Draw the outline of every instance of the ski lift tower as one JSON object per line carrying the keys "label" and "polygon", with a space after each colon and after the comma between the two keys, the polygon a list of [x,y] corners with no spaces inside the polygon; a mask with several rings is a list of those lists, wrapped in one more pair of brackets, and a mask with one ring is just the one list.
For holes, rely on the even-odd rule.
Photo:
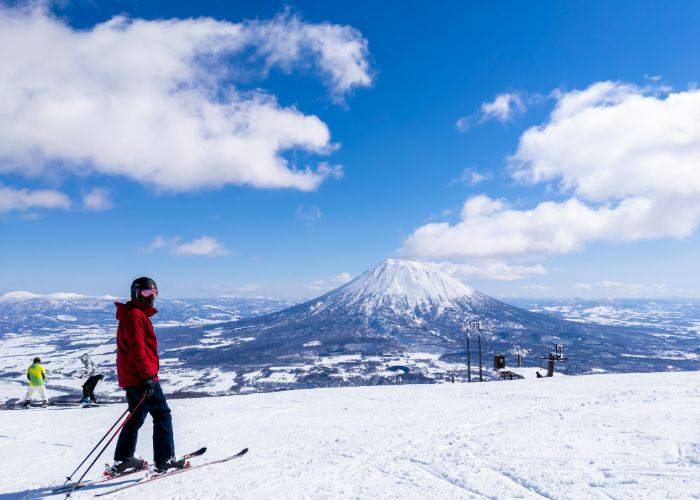
{"label": "ski lift tower", "polygon": [[547,372],[547,377],[552,377],[554,373],[555,363],[558,361],[562,362],[570,359],[564,355],[563,350],[564,347],[563,344],[555,344],[555,349],[546,356],[541,357],[542,360],[546,359],[548,363]]}
{"label": "ski lift tower", "polygon": [[466,340],[467,365],[467,380],[469,384],[471,381],[471,358],[470,343],[471,321],[465,325],[464,329]]}
{"label": "ski lift tower", "polygon": [[471,382],[471,369],[470,340],[470,334],[472,330],[476,330],[477,334],[479,367],[479,381],[483,383],[482,347],[481,349],[481,333],[483,329],[483,321],[479,320],[469,320],[466,326],[467,346],[468,372],[468,381]]}

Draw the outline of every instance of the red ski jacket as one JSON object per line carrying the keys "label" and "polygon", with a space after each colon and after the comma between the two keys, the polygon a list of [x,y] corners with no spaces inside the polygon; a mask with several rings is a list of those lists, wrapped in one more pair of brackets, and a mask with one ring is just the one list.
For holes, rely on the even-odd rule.
{"label": "red ski jacket", "polygon": [[125,304],[116,302],[116,318],[119,322],[117,333],[117,370],[119,386],[123,388],[140,385],[148,378],[153,376],[156,381],[159,368],[158,345],[150,317],[157,313],[156,309],[145,306],[135,301],[130,301]]}

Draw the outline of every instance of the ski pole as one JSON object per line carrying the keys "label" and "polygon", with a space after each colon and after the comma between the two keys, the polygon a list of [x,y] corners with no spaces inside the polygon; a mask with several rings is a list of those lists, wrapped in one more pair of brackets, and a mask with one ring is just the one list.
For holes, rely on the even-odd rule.
{"label": "ski pole", "polygon": [[68,483],[77,472],[81,466],[85,463],[92,454],[99,446],[114,428],[122,419],[128,411],[128,409],[124,411],[124,412],[110,428],[99,441],[83,460],[69,476],[68,475],[64,484],[64,485]]}
{"label": "ski pole", "polygon": [[[117,430],[107,442],[84,472],[76,484],[80,483],[94,465],[99,458],[104,452],[109,445],[122,429],[134,414],[146,398],[146,394],[144,393],[137,405],[134,408],[134,409],[121,424]],[[75,485],[66,495],[65,499],[69,497],[75,489]]]}

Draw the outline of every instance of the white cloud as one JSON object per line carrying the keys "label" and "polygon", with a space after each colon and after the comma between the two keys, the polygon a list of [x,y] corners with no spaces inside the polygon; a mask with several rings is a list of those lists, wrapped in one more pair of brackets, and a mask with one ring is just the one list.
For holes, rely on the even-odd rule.
{"label": "white cloud", "polygon": [[582,91],[575,91],[561,95],[546,125],[529,129],[521,136],[518,148],[512,159],[515,168],[514,177],[533,182],[557,182],[561,189],[591,202],[599,202],[635,197],[658,198],[680,196],[698,198],[700,191],[700,89],[659,95],[657,89],[642,89],[632,85],[612,82],[599,82]]}
{"label": "white cloud", "polygon": [[219,242],[214,238],[206,236],[202,236],[189,242],[176,245],[173,250],[173,253],[177,255],[190,256],[204,256],[211,257],[224,256],[229,254],[229,251]]}
{"label": "white cloud", "polygon": [[253,293],[261,290],[265,287],[264,286],[259,284],[253,283],[248,283],[238,288],[237,291],[245,293]]}
{"label": "white cloud", "polygon": [[456,122],[456,126],[459,131],[464,132],[476,125],[482,124],[488,121],[497,121],[505,123],[511,120],[516,116],[525,112],[527,108],[526,99],[519,93],[515,92],[498,94],[492,102],[485,102],[481,104],[480,111],[474,114],[459,118]]}
{"label": "white cloud", "polygon": [[369,86],[372,82],[368,60],[368,43],[359,31],[349,26],[334,25],[329,23],[311,24],[305,23],[298,16],[290,15],[288,11],[276,17],[273,22],[253,21],[247,23],[246,36],[250,37],[247,43],[257,47],[257,52],[264,57],[267,68],[278,66],[288,71],[301,62],[308,52],[314,55],[315,61],[324,74],[337,102],[342,102],[346,94],[355,88]]}
{"label": "white cloud", "polygon": [[76,30],[41,9],[0,8],[0,170],[38,176],[55,167],[74,172],[124,176],[165,190],[180,191],[245,184],[260,188],[316,189],[325,178],[338,174],[338,167],[298,168],[283,156],[291,150],[324,155],[333,150],[328,127],[319,118],[279,104],[274,96],[260,89],[246,92],[236,87],[236,82],[265,76],[269,70],[316,70],[327,83],[334,99],[340,102],[352,89],[371,85],[366,41],[360,32],[349,26],[308,23],[287,12],[272,19],[232,23],[209,18],[157,20],[149,21],[118,16],[86,30]]}
{"label": "white cloud", "polygon": [[505,93],[499,95],[491,102],[482,103],[481,110],[482,116],[484,121],[493,120],[504,122],[511,120],[516,114],[525,111],[525,105],[520,95],[516,93]]}
{"label": "white cloud", "polygon": [[591,292],[591,294],[608,297],[656,297],[668,294],[668,287],[664,284],[659,284],[645,285],[633,283],[625,283],[608,280],[604,280],[592,283],[577,283],[572,288],[577,291]]}
{"label": "white cloud", "polygon": [[550,287],[546,285],[534,284],[529,284],[531,285],[526,285],[522,286],[523,289],[529,291],[540,293],[544,292],[548,292],[550,289]]}
{"label": "white cloud", "polygon": [[318,292],[330,290],[333,287],[329,286],[329,285],[327,280],[316,280],[311,283],[304,286],[304,288],[310,291],[314,292]]}
{"label": "white cloud", "polygon": [[307,290],[314,292],[322,292],[330,290],[352,280],[352,275],[346,272],[342,272],[333,278],[329,279],[320,279],[316,280],[311,283],[304,286]]}
{"label": "white cloud", "polygon": [[483,173],[471,168],[466,168],[462,170],[459,176],[455,177],[449,184],[451,186],[458,184],[464,184],[468,186],[474,186],[488,180],[492,178],[492,174],[489,172],[485,172]]}
{"label": "white cloud", "polygon": [[446,222],[427,224],[416,229],[404,242],[401,254],[415,258],[456,260],[472,258],[541,256],[547,254],[565,254],[583,248],[587,243],[598,240],[609,241],[627,241],[668,236],[685,236],[691,233],[700,218],[700,204],[687,206],[684,198],[659,200],[639,198],[632,198],[611,206],[591,207],[576,199],[571,199],[564,202],[542,202],[532,209],[522,210],[511,209],[501,200],[494,200],[482,194],[468,199],[464,204],[461,220],[453,226]]}
{"label": "white cloud", "polygon": [[541,264],[530,265],[510,264],[500,261],[484,261],[480,262],[463,263],[445,262],[432,262],[431,265],[451,275],[460,280],[467,281],[473,278],[481,278],[510,281],[511,280],[518,280],[528,276],[547,275],[547,271]]}
{"label": "white cloud", "polygon": [[344,283],[348,282],[352,280],[352,275],[349,275],[351,274],[347,272],[343,272],[339,274],[332,280],[338,283]]}
{"label": "white cloud", "polygon": [[91,191],[83,195],[83,208],[87,210],[96,211],[101,211],[108,210],[114,207],[114,204],[111,199],[109,190],[101,188],[93,188]]}
{"label": "white cloud", "polygon": [[179,237],[170,240],[158,234],[151,243],[142,249],[144,251],[150,251],[159,250],[167,247],[176,244],[179,239]]}
{"label": "white cloud", "polygon": [[215,238],[207,236],[203,236],[195,239],[189,242],[181,243],[182,238],[178,236],[169,239],[158,234],[151,243],[141,250],[148,252],[158,250],[169,249],[172,254],[183,256],[199,256],[214,257],[227,255],[231,252]]}
{"label": "white cloud", "polygon": [[465,132],[471,128],[474,123],[473,117],[471,116],[467,116],[463,117],[460,117],[455,123],[456,128],[461,132]]}
{"label": "white cloud", "polygon": [[16,189],[0,185],[0,213],[13,211],[17,210],[21,211],[33,209],[69,209],[71,205],[69,198],[64,194],[55,190],[42,190]]}
{"label": "white cloud", "polygon": [[401,253],[412,258],[458,260],[478,258],[528,257],[567,253],[578,250],[595,241],[620,242],[669,237],[685,237],[693,233],[700,222],[700,89],[664,94],[664,90],[611,82],[600,82],[584,90],[558,94],[557,103],[547,123],[527,130],[521,137],[518,149],[512,159],[515,178],[536,183],[557,181],[561,192],[573,196],[563,201],[544,201],[529,209],[513,209],[504,201],[481,195],[469,198],[464,204],[460,221],[452,225],[445,222],[427,224],[416,229],[404,242]]}
{"label": "white cloud", "polygon": [[322,213],[319,207],[315,206],[308,206],[300,205],[297,209],[295,213],[295,218],[303,223],[308,226],[320,221],[322,218]]}

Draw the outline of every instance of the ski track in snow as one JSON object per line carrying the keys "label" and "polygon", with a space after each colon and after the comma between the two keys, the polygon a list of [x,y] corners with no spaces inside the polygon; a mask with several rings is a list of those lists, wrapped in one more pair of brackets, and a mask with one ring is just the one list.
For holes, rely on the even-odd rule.
{"label": "ski track in snow", "polygon": [[[502,498],[700,498],[700,372],[584,376],[481,384],[407,385],[305,390],[243,396],[172,400],[176,445],[182,454],[206,444],[210,450],[199,460],[219,458],[249,446],[246,457],[117,493],[110,498]],[[0,411],[0,499],[44,498],[77,464],[124,409],[121,404],[87,410],[49,411]],[[150,460],[150,418],[142,430],[137,452]],[[74,498],[85,497],[123,483],[128,479],[76,492]],[[98,464],[111,460],[112,444]],[[88,477],[100,476],[97,465]]]}

